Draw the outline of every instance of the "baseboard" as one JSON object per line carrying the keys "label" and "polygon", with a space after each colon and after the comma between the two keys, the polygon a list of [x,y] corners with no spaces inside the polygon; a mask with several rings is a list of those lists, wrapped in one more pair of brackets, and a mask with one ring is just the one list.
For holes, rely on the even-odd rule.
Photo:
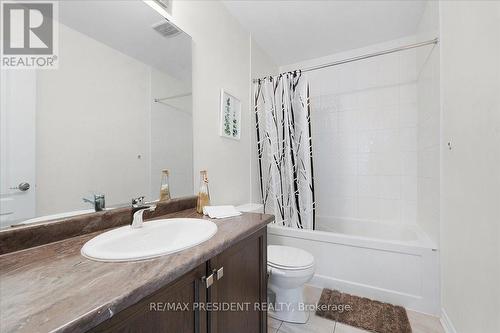
{"label": "baseboard", "polygon": [[441,312],[440,321],[442,326],[443,326],[445,333],[458,333],[454,326],[453,325],[450,319],[443,308],[442,307]]}

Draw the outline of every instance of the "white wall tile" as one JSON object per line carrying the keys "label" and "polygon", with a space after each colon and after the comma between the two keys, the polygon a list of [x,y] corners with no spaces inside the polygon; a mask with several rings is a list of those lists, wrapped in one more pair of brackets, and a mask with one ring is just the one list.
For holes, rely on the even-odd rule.
{"label": "white wall tile", "polygon": [[347,217],[351,217],[355,215],[355,202],[354,198],[347,197],[331,196],[325,204],[322,211],[318,211],[320,216],[326,216]]}
{"label": "white wall tile", "polygon": [[401,218],[401,213],[402,209],[400,200],[386,199],[380,199],[379,204],[379,220],[386,222],[400,222]]}
{"label": "white wall tile", "polygon": [[353,153],[341,153],[343,154],[334,155],[334,161],[333,159],[334,166],[331,171],[334,175],[356,175],[357,171],[357,154]]}
{"label": "white wall tile", "polygon": [[378,173],[378,165],[377,154],[369,153],[360,153],[356,156],[358,156],[357,165],[357,174],[360,175],[377,175]]}
{"label": "white wall tile", "polygon": [[401,170],[401,174],[407,176],[412,176],[415,178],[417,175],[417,154],[414,153],[416,152],[402,152],[401,155],[402,166]]}
{"label": "white wall tile", "polygon": [[399,103],[399,85],[395,85],[386,87],[377,90],[377,98],[378,106],[389,106],[398,105]]}
{"label": "white wall tile", "polygon": [[409,83],[400,85],[400,103],[417,103],[417,91],[416,82],[411,82],[413,83]]}
{"label": "white wall tile", "polygon": [[380,217],[380,200],[382,199],[371,197],[366,197],[360,196],[357,198],[356,213],[356,217],[360,219],[365,219],[378,221]]}
{"label": "white wall tile", "polygon": [[358,107],[358,94],[355,92],[349,92],[342,94],[338,95],[338,101],[339,109],[342,111],[350,110],[355,109]]}
{"label": "white wall tile", "polygon": [[356,130],[358,125],[357,118],[357,113],[351,110],[348,111],[338,112],[338,130],[341,131],[352,131]]}
{"label": "white wall tile", "polygon": [[382,175],[401,175],[401,169],[402,171],[401,162],[401,157],[399,152],[392,152],[388,153],[378,153],[375,155],[377,166],[376,164],[377,170],[377,174]]}
{"label": "white wall tile", "polygon": [[376,141],[375,152],[395,152],[399,151],[399,146],[398,142],[400,139],[400,129],[387,129],[385,130],[381,130],[377,131],[375,141]]}
{"label": "white wall tile", "polygon": [[357,187],[358,178],[354,175],[345,175],[343,176],[335,176],[329,187],[332,189],[333,193],[334,194],[340,197],[355,197],[358,190]]}
{"label": "white wall tile", "polygon": [[407,201],[416,202],[417,200],[417,181],[416,177],[407,176],[403,176],[402,178],[401,176],[401,196],[402,200]]}
{"label": "white wall tile", "polygon": [[401,176],[379,176],[379,197],[385,199],[401,199]]}
{"label": "white wall tile", "polygon": [[[313,146],[315,161],[315,178],[317,191],[318,215],[328,216],[411,223],[416,222],[417,196],[417,142],[433,142],[419,135],[420,118],[417,101],[416,68],[416,52],[404,52],[365,60],[319,71],[310,76],[311,87],[321,91],[320,95],[314,94],[313,109]],[[422,167],[430,167],[431,153],[426,153],[430,162]]]}
{"label": "white wall tile", "polygon": [[404,223],[415,224],[417,221],[417,203],[415,202],[403,201],[401,207],[402,207],[401,222]]}
{"label": "white wall tile", "polygon": [[358,104],[359,108],[373,108],[377,107],[379,102],[378,89],[370,88],[372,89],[369,89],[363,90],[358,93]]}
{"label": "white wall tile", "polygon": [[416,103],[404,103],[400,105],[399,117],[400,121],[400,127],[416,127],[418,122],[418,111],[417,113],[418,108]]}
{"label": "white wall tile", "polygon": [[357,128],[360,130],[370,130],[375,129],[378,127],[376,125],[378,121],[378,109],[374,106],[370,107],[360,107],[356,110],[357,116]]}
{"label": "white wall tile", "polygon": [[359,138],[356,134],[356,131],[340,131],[336,134],[333,134],[332,149],[337,152],[342,153],[354,153],[358,151],[358,142]]}
{"label": "white wall tile", "polygon": [[400,150],[403,151],[416,151],[417,149],[417,129],[414,127],[408,127],[406,128],[401,128],[400,131]]}
{"label": "white wall tile", "polygon": [[399,127],[399,121],[400,117],[399,110],[399,105],[385,105],[383,106],[379,106],[375,123],[375,127],[379,129],[393,129]]}
{"label": "white wall tile", "polygon": [[433,148],[435,149],[431,149],[423,150],[418,152],[418,173],[419,177],[425,178],[429,178],[438,179],[439,175],[439,151],[438,147]]}
{"label": "white wall tile", "polygon": [[357,146],[358,144],[358,152],[365,153],[375,152],[376,150],[376,143],[377,131],[373,130],[366,130],[364,131],[360,131],[359,130]]}
{"label": "white wall tile", "polygon": [[358,176],[358,195],[368,197],[379,197],[380,189],[380,177],[378,176]]}

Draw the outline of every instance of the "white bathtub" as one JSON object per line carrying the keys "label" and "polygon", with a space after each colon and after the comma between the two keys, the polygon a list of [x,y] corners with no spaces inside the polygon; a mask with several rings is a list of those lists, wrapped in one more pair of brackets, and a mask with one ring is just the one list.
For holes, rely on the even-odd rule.
{"label": "white bathtub", "polygon": [[342,291],[403,306],[418,311],[439,316],[439,270],[438,253],[436,247],[416,225],[399,225],[368,221],[323,218],[319,217],[316,222],[318,228],[326,231],[292,229],[270,224],[268,228],[268,244],[286,245],[301,248],[310,252],[315,257],[316,267],[315,275],[310,283],[314,286],[332,288]]}

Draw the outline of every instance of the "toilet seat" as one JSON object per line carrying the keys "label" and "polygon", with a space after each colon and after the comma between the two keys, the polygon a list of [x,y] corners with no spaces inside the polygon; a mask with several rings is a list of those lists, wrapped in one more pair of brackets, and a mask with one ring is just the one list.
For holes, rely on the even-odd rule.
{"label": "toilet seat", "polygon": [[272,245],[268,245],[268,249],[267,256],[268,265],[275,268],[285,270],[302,270],[310,268],[314,266],[314,257],[308,252],[304,250],[292,247],[286,246]]}

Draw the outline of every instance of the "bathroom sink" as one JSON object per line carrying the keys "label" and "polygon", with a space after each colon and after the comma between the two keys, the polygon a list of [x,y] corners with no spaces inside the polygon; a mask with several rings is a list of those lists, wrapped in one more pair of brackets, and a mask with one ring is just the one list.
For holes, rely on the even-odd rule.
{"label": "bathroom sink", "polygon": [[129,225],[112,230],[99,235],[85,243],[81,250],[81,254],[87,258],[98,261],[113,262],[135,261],[153,258],[181,251],[197,245],[210,239],[217,231],[217,226],[212,222],[207,220],[190,218],[173,218],[150,221],[145,223],[139,228],[133,228]]}

